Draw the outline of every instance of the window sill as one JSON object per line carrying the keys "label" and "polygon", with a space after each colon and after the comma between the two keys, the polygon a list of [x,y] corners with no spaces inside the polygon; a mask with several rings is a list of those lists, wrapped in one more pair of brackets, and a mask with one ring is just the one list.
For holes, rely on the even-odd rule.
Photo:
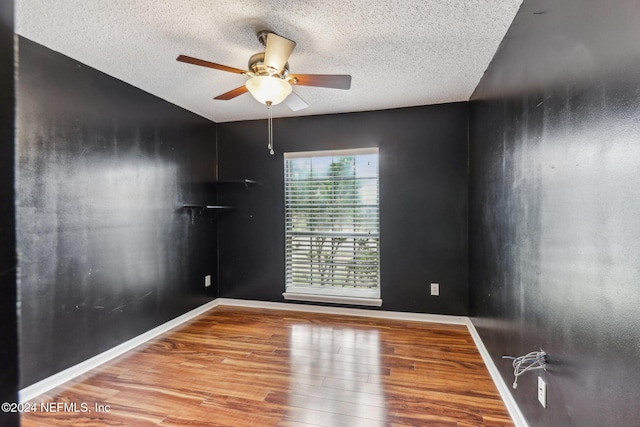
{"label": "window sill", "polygon": [[382,299],[378,298],[341,296],[294,292],[283,292],[283,296],[285,300],[300,301],[329,303],[368,306],[375,306],[379,307],[382,306]]}

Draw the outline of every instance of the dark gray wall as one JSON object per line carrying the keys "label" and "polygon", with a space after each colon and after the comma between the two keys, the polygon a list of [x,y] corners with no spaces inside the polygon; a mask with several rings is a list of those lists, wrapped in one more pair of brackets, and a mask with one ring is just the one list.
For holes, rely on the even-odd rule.
{"label": "dark gray wall", "polygon": [[[17,317],[16,253],[14,189],[14,114],[15,105],[14,85],[14,51],[13,36],[14,4],[13,0],[0,2],[0,326],[0,402],[17,402],[18,378],[18,340]],[[18,413],[7,413],[3,411],[0,414],[0,426],[19,426]]]}
{"label": "dark gray wall", "polygon": [[536,373],[523,375],[513,394],[531,426],[628,426],[640,424],[640,378],[637,367],[640,356],[640,143],[640,3],[634,1],[565,0],[559,1],[526,0],[476,91],[470,106],[470,306],[474,322],[507,384],[514,382],[510,363],[499,358],[504,354],[519,355],[542,348],[549,354],[550,362],[542,376],[548,383],[548,409],[543,409],[536,400]]}
{"label": "dark gray wall", "polygon": [[206,201],[194,183],[215,179],[215,124],[21,37],[19,45],[17,204],[17,237],[21,283],[21,387],[27,386],[125,341],[216,297],[215,287],[204,290],[203,276],[216,271],[216,223],[205,216],[193,222],[189,212],[179,208],[185,203]]}
{"label": "dark gray wall", "polygon": [[[220,192],[220,202],[238,205],[238,211],[221,216],[219,223],[220,296],[282,302],[285,281],[284,266],[284,197],[283,152],[370,147],[379,147],[380,165],[381,291],[384,310],[465,315],[468,307],[467,263],[467,103],[453,104],[372,112],[280,119],[274,121],[274,138],[276,155],[270,156],[267,150],[267,129],[266,120],[218,124],[219,164],[220,180],[247,178],[258,180],[261,184],[245,190],[236,188]],[[429,296],[429,282],[440,282],[441,297]]]}

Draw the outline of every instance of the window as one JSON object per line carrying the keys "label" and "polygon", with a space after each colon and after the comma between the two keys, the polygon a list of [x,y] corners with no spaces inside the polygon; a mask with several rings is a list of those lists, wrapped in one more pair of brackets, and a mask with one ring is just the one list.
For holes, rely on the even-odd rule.
{"label": "window", "polygon": [[286,281],[286,295],[301,294],[304,296],[320,295],[344,298],[376,299],[380,297],[379,282],[380,263],[378,159],[378,148],[366,149],[293,153],[285,153]]}

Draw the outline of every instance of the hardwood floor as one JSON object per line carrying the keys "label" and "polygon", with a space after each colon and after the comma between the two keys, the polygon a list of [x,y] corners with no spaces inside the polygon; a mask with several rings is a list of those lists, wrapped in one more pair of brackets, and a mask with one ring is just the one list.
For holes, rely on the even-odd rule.
{"label": "hardwood floor", "polygon": [[426,426],[514,426],[466,327],[455,325],[374,319],[370,318],[219,306],[176,329],[30,402],[36,410],[22,415],[22,426],[228,426],[327,427]]}

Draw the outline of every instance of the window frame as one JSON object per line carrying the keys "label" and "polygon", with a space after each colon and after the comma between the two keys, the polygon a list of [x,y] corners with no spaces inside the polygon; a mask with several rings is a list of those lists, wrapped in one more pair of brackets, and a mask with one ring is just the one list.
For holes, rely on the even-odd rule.
{"label": "window frame", "polygon": [[[365,305],[378,306],[382,305],[380,279],[380,176],[379,162],[380,158],[378,146],[366,148],[335,150],[288,152],[284,153],[284,173],[285,271],[285,291],[283,295],[285,299],[295,300],[342,303],[357,305]],[[337,179],[332,175],[326,176],[332,188],[341,182],[352,181],[353,188],[348,190],[347,202],[353,200],[353,209],[368,209],[364,220],[367,226],[372,226],[371,218],[375,218],[375,232],[360,236],[355,232],[359,224],[354,213],[352,223],[345,223],[353,227],[354,233],[333,230],[320,232],[314,231],[294,231],[292,211],[297,206],[290,204],[290,197],[293,191],[290,173],[290,161],[297,159],[318,159],[332,157],[330,168],[345,158],[354,157],[353,179]],[[341,285],[332,277],[330,283],[316,284],[302,286],[293,282],[294,248],[292,241],[297,237],[312,236],[321,237],[344,238],[354,239],[346,244],[351,244],[354,253],[353,268],[354,276],[361,273],[357,268],[363,268],[356,259],[357,239],[367,239],[359,245],[366,246],[365,251],[370,251],[371,242],[375,248],[375,258],[371,257],[371,252],[366,253],[375,265],[375,282],[370,285],[357,285],[355,280],[350,284]],[[376,155],[375,176],[357,177],[356,156]],[[361,183],[375,179],[375,209],[371,211],[372,203],[364,204],[362,200],[364,191]],[[326,216],[318,215],[327,221],[334,221],[336,216],[334,211]],[[318,179],[310,176],[308,180],[297,181],[309,185]],[[335,267],[336,261],[332,256],[329,264]],[[309,275],[313,276],[313,268],[310,260]],[[331,206],[331,203],[327,203],[319,206]],[[307,229],[313,227],[306,222]],[[365,274],[373,273],[369,268]],[[371,197],[370,190],[367,194]],[[312,277],[309,281],[314,282]]]}

